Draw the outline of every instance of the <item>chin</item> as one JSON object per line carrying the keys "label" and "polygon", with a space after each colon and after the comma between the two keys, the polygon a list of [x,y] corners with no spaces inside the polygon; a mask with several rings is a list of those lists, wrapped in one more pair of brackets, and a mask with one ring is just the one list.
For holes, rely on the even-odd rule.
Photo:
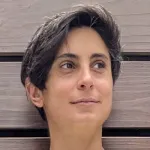
{"label": "chin", "polygon": [[88,124],[94,124],[97,123],[95,124],[99,123],[102,124],[104,122],[104,118],[95,113],[81,113],[83,114],[78,114],[74,117],[74,121],[82,123],[82,122],[85,123],[83,122],[87,123],[88,121]]}

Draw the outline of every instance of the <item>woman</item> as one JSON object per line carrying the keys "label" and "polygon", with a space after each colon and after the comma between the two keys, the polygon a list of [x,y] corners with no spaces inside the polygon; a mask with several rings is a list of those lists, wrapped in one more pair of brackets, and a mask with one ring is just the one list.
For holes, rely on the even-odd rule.
{"label": "woman", "polygon": [[37,30],[27,48],[23,58],[21,73],[21,80],[26,90],[28,98],[29,98],[39,111],[42,117],[48,124],[51,142],[50,147],[51,150],[103,150],[102,141],[102,125],[109,116],[112,106],[112,101],[113,87],[117,78],[118,78],[120,69],[120,49],[119,30],[110,13],[101,6],[93,6],[89,5],[87,6],[82,6],[76,7],[71,10],[56,15],[51,18]]}

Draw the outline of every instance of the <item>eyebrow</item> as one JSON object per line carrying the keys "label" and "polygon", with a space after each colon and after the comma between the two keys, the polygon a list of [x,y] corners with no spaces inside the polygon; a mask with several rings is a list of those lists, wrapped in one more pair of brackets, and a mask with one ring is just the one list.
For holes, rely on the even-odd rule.
{"label": "eyebrow", "polygon": [[65,53],[57,57],[56,58],[56,59],[65,58],[71,58],[78,59],[80,58],[76,55],[72,53]]}
{"label": "eyebrow", "polygon": [[[59,56],[55,58],[57,59],[64,58],[70,58],[79,59],[79,56],[75,55],[77,54],[69,53],[65,53]],[[90,59],[97,58],[102,58],[108,60],[108,58],[105,54],[99,53],[95,53],[91,55],[93,56],[90,57]]]}
{"label": "eyebrow", "polygon": [[92,59],[95,58],[102,58],[108,60],[108,58],[105,54],[99,53],[95,53],[93,54],[92,55],[90,58]]}

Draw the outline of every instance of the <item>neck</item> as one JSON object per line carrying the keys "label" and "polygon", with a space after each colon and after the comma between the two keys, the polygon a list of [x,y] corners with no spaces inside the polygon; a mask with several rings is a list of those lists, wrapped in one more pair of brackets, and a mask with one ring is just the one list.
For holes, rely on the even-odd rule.
{"label": "neck", "polygon": [[102,143],[102,127],[98,127],[97,129],[92,128],[86,126],[82,127],[74,127],[70,129],[69,128],[58,130],[59,129],[55,130],[52,126],[48,128],[52,129],[50,131],[50,150],[85,150],[103,150]]}

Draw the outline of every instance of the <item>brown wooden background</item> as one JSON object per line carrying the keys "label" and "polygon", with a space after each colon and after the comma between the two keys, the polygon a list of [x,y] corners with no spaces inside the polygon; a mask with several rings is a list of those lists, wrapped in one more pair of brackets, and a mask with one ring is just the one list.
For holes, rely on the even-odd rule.
{"label": "brown wooden background", "polygon": [[46,19],[46,16],[50,16],[54,13],[79,3],[79,2],[92,3],[99,3],[106,7],[112,13],[120,27],[121,31],[121,41],[123,48],[124,61],[122,61],[122,68],[121,75],[116,84],[114,89],[113,108],[111,115],[104,126],[104,134],[103,141],[105,150],[150,150],[150,0],[90,0],[86,1],[76,0],[25,0],[0,0],[0,150],[7,150],[11,149],[16,150],[48,150],[49,144],[47,135],[46,137],[47,125],[42,120],[36,110],[26,98],[24,89],[20,82],[20,66],[23,53],[28,42],[38,26]]}

